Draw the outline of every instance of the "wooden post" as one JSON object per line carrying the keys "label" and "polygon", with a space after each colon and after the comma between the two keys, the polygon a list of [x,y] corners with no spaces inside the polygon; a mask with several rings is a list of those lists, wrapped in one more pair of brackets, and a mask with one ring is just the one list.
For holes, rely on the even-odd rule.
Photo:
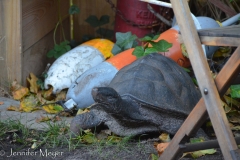
{"label": "wooden post", "polygon": [[200,90],[203,98],[210,118],[221,149],[225,159],[229,160],[232,159],[237,159],[233,152],[238,149],[232,133],[230,129],[226,115],[223,108],[221,104],[220,98],[215,84],[210,72],[209,65],[208,67],[207,61],[202,48],[200,40],[198,36],[196,28],[192,19],[190,10],[188,4],[186,0],[171,0],[172,5],[182,36],[184,36],[184,43],[188,51],[189,56],[195,75],[198,81]]}
{"label": "wooden post", "polygon": [[0,36],[0,60],[1,66],[0,81],[0,85],[4,85],[8,84],[14,80],[16,79],[20,84],[22,80],[22,48],[21,43],[22,39],[21,34],[22,36],[21,21],[21,6],[22,0],[1,0],[0,3]]}

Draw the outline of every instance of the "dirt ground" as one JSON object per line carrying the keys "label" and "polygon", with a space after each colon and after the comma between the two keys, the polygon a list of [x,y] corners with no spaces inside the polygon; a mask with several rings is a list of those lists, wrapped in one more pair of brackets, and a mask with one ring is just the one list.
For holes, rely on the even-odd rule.
{"label": "dirt ground", "polygon": [[[103,146],[97,145],[81,145],[77,148],[73,150],[69,151],[68,146],[64,146],[53,148],[46,148],[43,146],[34,150],[31,149],[31,146],[23,146],[16,143],[10,143],[9,140],[0,140],[0,159],[21,160],[34,160],[47,159],[70,160],[128,160],[152,160],[159,159],[150,155],[154,154],[157,155],[157,151],[154,147],[154,142],[157,142],[157,136],[155,135],[141,140],[137,139],[137,138],[123,145],[107,145]],[[218,153],[213,155],[205,156],[198,158],[199,160],[210,159],[215,160],[219,160],[223,159],[218,149]],[[10,94],[9,94],[0,88],[0,97],[6,97],[11,98]],[[186,157],[181,160],[187,160],[194,159],[189,157],[187,159]]]}

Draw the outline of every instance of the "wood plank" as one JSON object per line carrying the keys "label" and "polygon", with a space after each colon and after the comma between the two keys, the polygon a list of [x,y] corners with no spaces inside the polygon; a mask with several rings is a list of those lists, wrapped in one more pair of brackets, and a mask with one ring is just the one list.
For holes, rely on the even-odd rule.
{"label": "wood plank", "polygon": [[198,30],[198,35],[201,36],[209,36],[224,37],[240,37],[240,25],[235,25],[227,27],[223,27],[208,29],[204,29]]}
{"label": "wood plank", "polygon": [[22,37],[21,26],[21,0],[1,0],[0,3],[1,10],[0,11],[0,18],[1,22],[0,33],[0,60],[1,64],[0,73],[0,78],[3,83],[10,83],[14,80],[16,79],[17,81],[21,83],[22,75],[22,50],[21,41]]}
{"label": "wood plank", "polygon": [[[201,99],[189,115],[176,134],[166,149],[161,156],[162,159],[176,159],[177,157],[181,152],[179,145],[184,137],[192,135],[192,133],[196,132],[198,129],[203,123],[207,116],[207,111],[204,102],[203,98],[201,98]],[[215,79],[215,82],[220,95],[223,96],[229,87],[233,80],[237,77],[237,73],[239,73],[240,67],[240,49],[238,46],[238,48],[233,54],[224,66]]]}
{"label": "wood plank", "polygon": [[[22,0],[22,15],[23,43],[23,51],[25,51],[31,46],[42,38],[54,29],[56,24],[58,21],[58,0]],[[66,18],[66,16],[68,13],[69,5],[70,7],[69,1],[65,0],[61,0],[63,1],[60,1],[60,8],[61,16]]]}
{"label": "wood plank", "polygon": [[193,69],[199,84],[199,88],[201,92],[210,118],[221,149],[225,159],[236,159],[236,157],[232,157],[230,152],[238,149],[232,133],[230,129],[226,115],[222,106],[220,98],[216,87],[214,81],[211,76],[211,73],[204,54],[198,34],[191,16],[189,7],[186,0],[172,0],[171,1],[176,18],[182,34],[184,35],[184,43],[186,46]]}
{"label": "wood plank", "polygon": [[[95,0],[73,0],[73,4],[77,5],[80,9],[80,13],[78,15],[74,15],[74,39],[79,42],[81,42],[83,35],[91,35],[95,37],[100,37],[96,32],[96,30],[99,28],[95,28],[91,27],[87,22],[84,21],[91,15],[94,15],[98,17],[99,19],[102,15],[106,15],[110,16],[110,22],[102,27],[105,28],[113,30],[114,28],[115,13],[111,8],[110,4],[107,3],[106,0],[97,1]],[[111,0],[115,6],[117,0]]]}
{"label": "wood plank", "polygon": [[[27,82],[26,78],[30,76],[29,75],[30,73],[34,73],[36,76],[40,76],[46,67],[47,63],[53,64],[51,63],[56,59],[50,58],[52,59],[47,58],[47,56],[46,55],[49,50],[53,49],[54,45],[53,36],[54,31],[52,29],[52,31],[42,38],[37,42],[30,47],[25,51],[23,53],[23,64],[24,64],[22,69],[23,85],[25,85],[28,83]],[[60,28],[58,28],[56,32],[56,35],[57,43],[59,43],[64,40],[63,39]],[[67,19],[63,21],[63,26],[65,30],[69,30],[70,28],[69,23],[70,23],[69,19]],[[66,32],[65,35],[68,40],[70,39],[70,32]]]}
{"label": "wood plank", "polygon": [[[240,44],[240,38],[236,37],[232,37],[228,38],[224,37],[215,37],[203,36],[199,36],[200,40],[202,43],[203,44],[210,46],[239,46]],[[180,44],[184,42],[183,41],[182,35],[179,35],[178,37],[178,41]]]}

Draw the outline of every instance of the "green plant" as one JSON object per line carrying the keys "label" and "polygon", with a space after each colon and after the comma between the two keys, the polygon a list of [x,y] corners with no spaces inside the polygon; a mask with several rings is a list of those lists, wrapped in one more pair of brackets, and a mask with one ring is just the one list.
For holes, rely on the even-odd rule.
{"label": "green plant", "polygon": [[[97,28],[96,33],[98,33],[99,34],[101,38],[106,38],[111,39],[113,37],[114,33],[114,31],[106,28],[102,28],[102,26],[109,23],[110,22],[109,18],[110,19],[108,15],[102,15],[99,20],[95,15],[91,15],[84,21],[91,25],[93,28]],[[84,39],[91,39],[94,37],[89,35],[84,35]]]}
{"label": "green plant", "polygon": [[133,34],[130,32],[123,33],[119,32],[116,32],[116,42],[113,47],[112,52],[115,55],[125,50],[136,47],[138,45],[137,38],[139,38],[135,35],[131,35]]}
{"label": "green plant", "polygon": [[[47,53],[47,57],[50,58],[54,57],[56,59],[62,55],[67,52],[71,49],[70,44],[71,43],[67,40],[66,40],[64,32],[62,22],[62,18],[63,20],[66,17],[70,15],[77,14],[81,11],[80,10],[76,5],[72,5],[69,9],[69,14],[65,16],[64,17],[64,18],[61,17],[60,9],[59,9],[60,4],[58,7],[59,20],[55,27],[53,36],[54,44],[54,48]],[[63,38],[64,40],[59,44],[56,43],[56,32],[59,25],[61,25],[61,27]],[[61,2],[59,1],[58,1],[59,3],[58,4]]]}
{"label": "green plant", "polygon": [[[169,48],[173,47],[172,46],[172,44],[167,42],[166,40],[162,40],[164,39],[157,41],[159,42],[154,42],[154,40],[158,40],[156,39],[160,36],[158,35],[153,36],[155,37],[146,36],[142,38],[139,39],[140,41],[144,43],[144,45],[135,47],[134,52],[133,50],[133,55],[134,55],[138,58],[139,58],[146,55],[150,54],[154,52],[167,52]],[[152,46],[148,45],[151,44]]]}
{"label": "green plant", "polygon": [[[132,34],[133,33],[129,32],[124,33],[118,32],[116,34],[116,42],[112,50],[112,53],[116,55],[117,54],[121,52],[130,48],[135,48],[133,52],[133,56],[134,55],[138,58],[149,54],[155,52],[164,52],[168,51],[168,49],[172,47],[172,44],[164,40],[161,40],[157,42],[154,41],[157,40],[159,36],[159,34],[155,35],[148,35],[142,38],[138,38],[136,35],[132,35]],[[141,42],[142,45],[138,45],[139,43],[137,42]]]}

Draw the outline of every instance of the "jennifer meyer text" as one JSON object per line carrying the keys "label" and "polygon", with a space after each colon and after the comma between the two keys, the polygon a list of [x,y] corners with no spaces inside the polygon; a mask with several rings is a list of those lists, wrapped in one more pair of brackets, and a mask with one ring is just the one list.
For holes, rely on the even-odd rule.
{"label": "jennifer meyer text", "polygon": [[31,151],[29,147],[27,150],[23,151],[13,151],[12,147],[10,150],[10,154],[9,152],[5,152],[5,150],[1,150],[0,152],[0,156],[12,157],[16,157],[23,156],[24,159],[24,156],[34,156],[32,157],[36,156],[41,157],[51,158],[55,159],[54,158],[63,156],[63,152],[55,151],[49,151],[46,149],[40,149],[37,151]]}

